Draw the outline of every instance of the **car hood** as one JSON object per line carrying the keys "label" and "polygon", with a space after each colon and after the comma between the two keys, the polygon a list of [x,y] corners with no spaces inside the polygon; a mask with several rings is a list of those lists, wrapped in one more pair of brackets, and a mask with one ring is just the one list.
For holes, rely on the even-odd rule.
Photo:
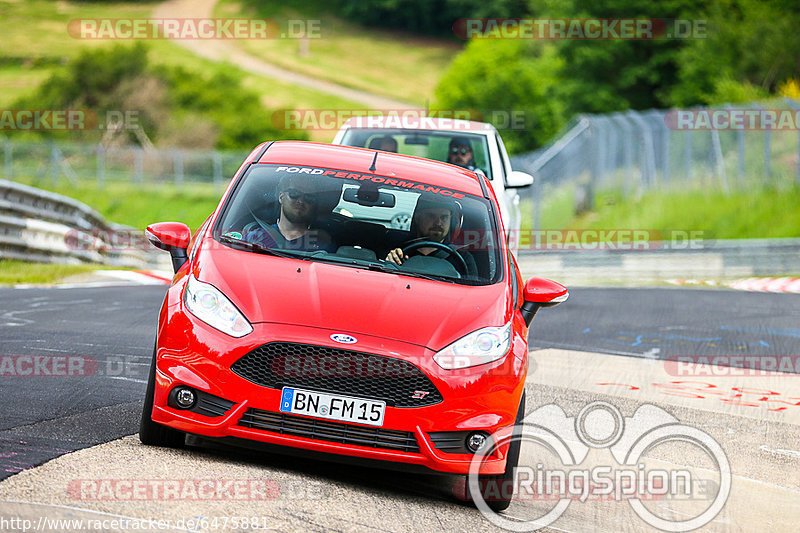
{"label": "car hood", "polygon": [[213,253],[200,249],[194,271],[199,280],[212,284],[226,295],[252,324],[263,322],[311,326],[343,333],[371,335],[414,344],[436,350],[481,327],[502,325],[506,319],[506,284],[500,283],[487,286],[466,286],[331,264],[283,258],[230,249],[215,242]]}

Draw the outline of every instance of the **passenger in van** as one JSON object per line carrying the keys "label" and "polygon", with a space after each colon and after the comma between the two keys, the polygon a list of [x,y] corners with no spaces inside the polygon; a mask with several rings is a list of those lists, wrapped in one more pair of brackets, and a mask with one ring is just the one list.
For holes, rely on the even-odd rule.
{"label": "passenger in van", "polygon": [[387,136],[378,137],[371,140],[369,144],[369,148],[372,149],[397,153],[398,149],[398,143],[392,136],[386,135]]}
{"label": "passenger in van", "polygon": [[254,242],[268,248],[276,248],[305,251],[313,251],[322,250],[330,252],[336,251],[336,247],[328,233],[323,230],[311,229],[311,225],[317,216],[318,197],[313,185],[307,176],[290,175],[281,180],[278,187],[278,202],[280,206],[280,213],[276,223],[268,225],[259,222],[248,225],[243,232],[243,239],[249,242]]}
{"label": "passenger in van", "polygon": [[[468,251],[457,251],[450,243],[450,237],[456,230],[460,229],[461,217],[460,207],[456,201],[444,198],[426,197],[421,197],[418,202],[413,215],[411,225],[412,238],[403,246],[390,250],[384,260],[400,265],[415,255],[422,255],[444,259],[451,263],[462,275],[477,275],[477,269],[475,261]],[[444,246],[423,246],[404,253],[402,249],[425,241],[439,243]],[[459,258],[463,258],[463,264]]]}

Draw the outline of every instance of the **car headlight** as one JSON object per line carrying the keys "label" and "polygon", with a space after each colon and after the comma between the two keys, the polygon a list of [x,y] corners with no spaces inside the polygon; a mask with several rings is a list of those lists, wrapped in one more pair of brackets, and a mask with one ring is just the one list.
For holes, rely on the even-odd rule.
{"label": "car headlight", "polygon": [[488,363],[498,360],[508,352],[511,342],[511,322],[504,326],[498,327],[489,327],[478,330],[463,337],[435,354],[433,358],[441,367],[450,370],[464,368]]}
{"label": "car headlight", "polygon": [[184,300],[187,309],[196,317],[211,326],[227,334],[238,338],[248,334],[253,331],[252,326],[241,313],[230,301],[226,296],[212,285],[201,282],[191,275],[186,286]]}

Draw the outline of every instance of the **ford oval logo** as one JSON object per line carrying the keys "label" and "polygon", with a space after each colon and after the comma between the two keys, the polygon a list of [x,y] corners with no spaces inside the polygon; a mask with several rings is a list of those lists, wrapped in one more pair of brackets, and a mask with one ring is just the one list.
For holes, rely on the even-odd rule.
{"label": "ford oval logo", "polygon": [[352,336],[344,334],[333,334],[329,336],[333,341],[346,344],[353,344],[357,342],[356,338]]}

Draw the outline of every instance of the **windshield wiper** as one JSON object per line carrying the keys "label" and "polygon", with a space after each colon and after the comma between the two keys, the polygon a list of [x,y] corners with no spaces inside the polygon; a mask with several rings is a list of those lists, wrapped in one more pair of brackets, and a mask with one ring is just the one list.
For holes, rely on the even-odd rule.
{"label": "windshield wiper", "polygon": [[386,273],[390,273],[431,280],[436,281],[443,281],[452,283],[456,283],[460,280],[446,276],[440,276],[412,271],[404,270],[398,267],[390,268],[380,263],[372,262],[368,266],[369,270],[378,271]]}
{"label": "windshield wiper", "polygon": [[263,254],[289,258],[305,258],[305,256],[295,254],[272,248],[268,248],[256,243],[246,241],[232,237],[228,235],[221,235],[218,241],[228,244],[250,251]]}

